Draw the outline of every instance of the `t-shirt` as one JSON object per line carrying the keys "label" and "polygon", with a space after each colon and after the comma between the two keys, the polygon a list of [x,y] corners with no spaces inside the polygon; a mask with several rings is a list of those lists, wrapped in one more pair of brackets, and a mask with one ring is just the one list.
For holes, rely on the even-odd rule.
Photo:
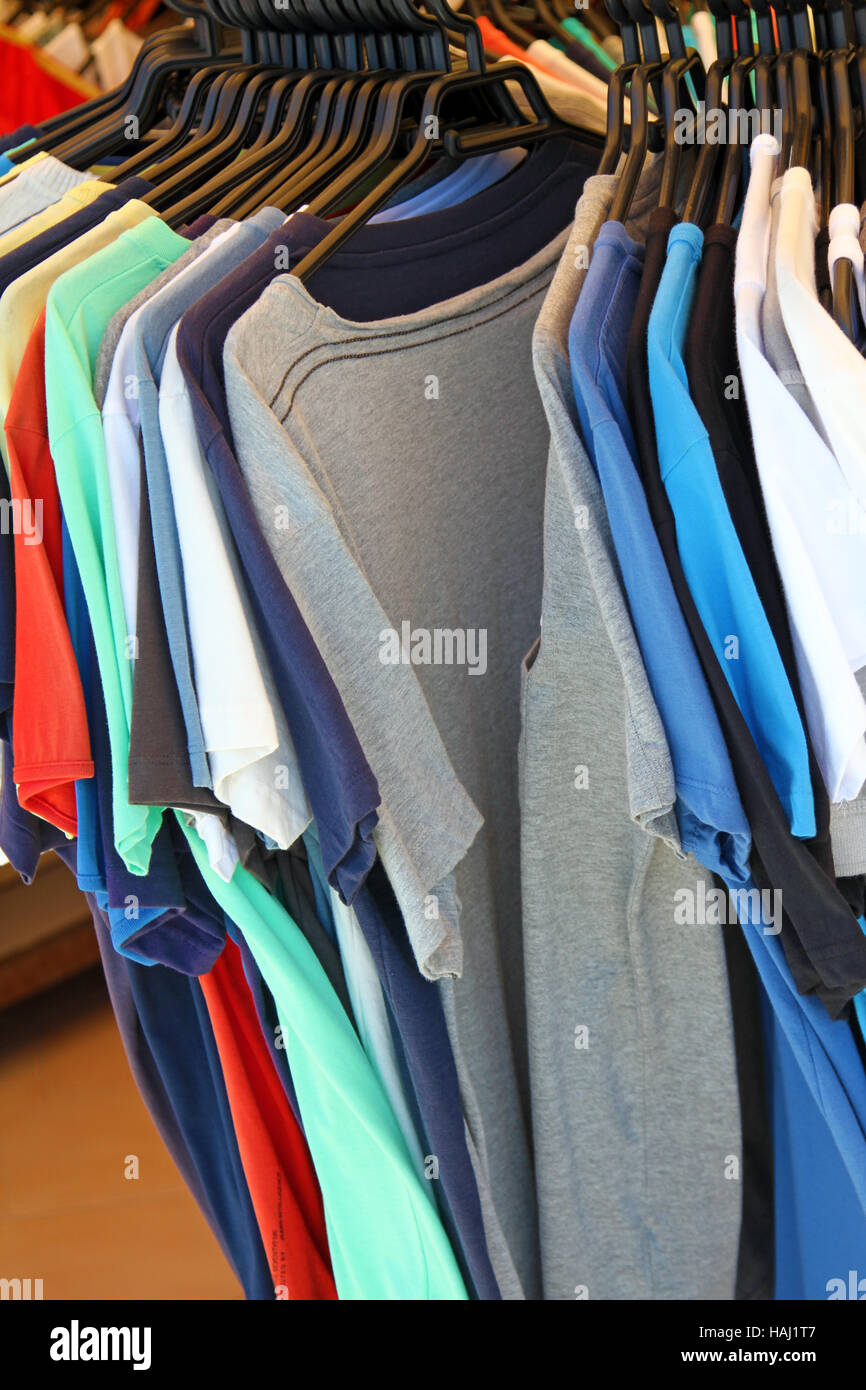
{"label": "t-shirt", "polygon": [[20,230],[27,233],[26,239],[4,255],[0,245],[0,293],[28,270],[95,226],[130,200],[138,200],[153,187],[144,179],[131,178],[94,198],[89,194],[90,184],[84,184],[66,196],[82,198],[82,189],[88,189],[85,205],[42,230],[38,235],[30,235],[27,223]]}
{"label": "t-shirt", "polygon": [[856,597],[858,571],[866,578],[863,538],[845,524],[832,535],[829,524],[836,502],[866,516],[828,448],[764,355],[759,315],[766,276],[766,237],[770,213],[768,193],[778,147],[773,137],[764,135],[752,145],[754,179],[750,180],[736,268],[737,340],[762,492],[774,547],[784,579],[810,731],[828,793],[833,801],[847,801],[858,794],[866,777],[866,704],[853,674],[866,660],[866,629]]}
{"label": "t-shirt", "polygon": [[[544,506],[544,577],[539,639],[523,660],[520,764],[522,892],[535,1174],[538,1192],[545,1299],[733,1297],[740,1221],[740,1194],[723,1190],[713,1152],[741,1150],[734,1052],[721,938],[716,932],[682,936],[668,927],[677,892],[693,893],[710,878],[684,850],[675,814],[676,788],[669,746],[630,619],[608,517],[639,546],[641,527],[628,482],[629,461],[607,392],[616,393],[609,356],[617,352],[640,250],[623,228],[611,223],[597,240],[618,181],[610,176],[589,179],[533,333],[533,360],[550,438]],[[657,197],[658,167],[647,173],[632,202],[629,226],[640,232]],[[660,657],[690,665],[673,630]],[[582,427],[597,451],[598,475],[581,440]],[[707,1052],[687,1046],[694,1035],[713,1037]],[[694,992],[696,974],[706,981],[706,998]],[[610,338],[597,342],[610,316]],[[737,831],[727,804],[725,825]],[[664,588],[648,604],[666,602]],[[575,356],[569,368],[569,327]],[[700,1242],[688,1233],[702,1225]]]}
{"label": "t-shirt", "polygon": [[[132,988],[132,975],[142,976],[147,967],[130,962],[114,950],[103,910],[99,907],[93,894],[87,894],[108,992],[120,1036],[133,1079],[161,1138],[236,1274],[237,1268],[225,1233],[221,1228],[210,1201],[206,1177],[197,1168],[194,1155],[184,1136],[183,1127],[172,1105],[171,1087],[162,1074],[147,1039]],[[180,1036],[180,1015],[171,1011],[175,992],[169,988],[162,1000],[163,1017],[171,1017],[176,1029],[176,1036]],[[74,858],[74,846],[61,853],[65,863]],[[147,987],[142,979],[139,999],[147,996]],[[154,986],[159,991],[162,972],[158,970]]]}
{"label": "t-shirt", "polygon": [[[779,851],[792,847],[802,859],[797,870],[806,874],[805,892],[817,886],[831,887],[805,852],[789,835],[779,806],[771,791],[760,799],[761,777],[766,784],[766,773],[752,748],[749,754],[748,736],[725,678],[719,669],[698,617],[679,562],[673,522],[654,456],[655,436],[649,386],[646,337],[647,324],[664,263],[669,232],[676,219],[669,209],[658,209],[652,216],[640,292],[629,341],[628,374],[630,409],[648,499],[674,585],[715,700],[755,836],[766,849],[767,863],[779,863]],[[861,1163],[862,1131],[858,1118],[863,1077],[849,1025],[845,1021],[829,1022],[822,1006],[798,993],[775,935],[749,929],[744,936],[772,1005],[773,1015],[794,1050],[803,1081],[819,1106],[849,1173],[855,1176]],[[748,895],[739,894],[739,902],[749,920],[757,921]],[[766,884],[765,871],[757,859],[753,860]],[[785,919],[782,942],[791,924]]]}
{"label": "t-shirt", "polygon": [[[18,276],[0,295],[0,421],[4,420],[26,345],[40,312],[44,309],[50,288],[66,270],[77,265],[116,239],[120,233],[155,215],[147,205],[133,198],[85,232],[65,244]],[[0,435],[0,448],[6,460],[5,438]]]}
{"label": "t-shirt", "polygon": [[220,881],[209,868],[201,843],[190,836],[190,844],[203,877],[225,912],[240,928],[275,999],[305,1131],[322,1192],[335,1282],[340,1299],[464,1299],[466,1290],[445,1232],[421,1186],[425,1179],[415,1171],[385,1095],[356,1034],[325,978],[314,952],[277,902],[239,866],[230,884]]}
{"label": "t-shirt", "polygon": [[522,149],[510,149],[468,159],[453,172],[438,180],[432,187],[423,189],[412,197],[385,208],[368,220],[370,225],[417,217],[453,206],[470,197],[482,192],[517,167],[527,155]]}
{"label": "t-shirt", "polygon": [[[771,222],[769,245],[766,260],[766,289],[761,303],[760,332],[763,354],[788,392],[795,400],[830,453],[829,445],[819,416],[805,382],[785,327],[779,300],[776,276],[776,249],[779,223],[781,178],[776,178],[772,184],[770,200]],[[858,876],[866,872],[866,788],[856,800],[830,805],[830,830],[834,865],[837,876]],[[833,506],[832,520],[834,535],[832,574],[835,569],[838,546],[846,546],[847,554],[841,568],[847,573],[854,573],[863,547],[852,548],[851,540],[838,540],[856,529],[849,524],[861,509],[845,484],[842,497]],[[822,540],[820,529],[809,525],[806,532],[806,540]],[[848,623],[857,613],[857,606],[847,606],[844,618]],[[862,667],[857,677],[862,691],[866,680],[866,671]],[[792,456],[796,459],[801,455],[800,440]],[[814,518],[815,508],[809,507],[808,514]],[[838,484],[842,477],[834,472]],[[857,149],[865,143],[858,140]]]}
{"label": "t-shirt", "polygon": [[237,947],[229,940],[218,962],[200,981],[222,1066],[237,1142],[278,1299],[335,1300],[337,1296],[330,1264],[321,1195],[307,1145],[286,1100],[260,1030]]}
{"label": "t-shirt", "polygon": [[745,395],[740,386],[734,319],[734,250],[738,240],[735,229],[717,225],[706,234],[700,272],[685,345],[685,361],[691,394],[707,432],[726,502],[806,731],[810,773],[817,833],[809,842],[810,851],[829,876],[835,874],[829,833],[830,813],[828,793],[812,745],[785,599],[771,539],[752,445]]}
{"label": "t-shirt", "polygon": [[[151,599],[157,585],[151,513],[144,459],[139,460],[140,505],[138,618],[132,716],[130,726],[129,761],[130,801],[145,804],[170,805],[187,811],[206,846],[209,860],[215,871],[228,880],[239,858],[239,847],[229,826],[229,814],[207,789],[193,787],[188,765],[183,761],[185,734],[177,691],[171,672],[161,608]],[[141,761],[161,767],[160,789],[165,795],[154,797],[136,795],[135,770]],[[248,850],[257,842],[250,831]],[[154,677],[154,672],[167,672],[168,678]],[[249,853],[245,854],[244,863],[249,863]]]}
{"label": "t-shirt", "polygon": [[[164,625],[164,641],[170,660],[137,664],[133,698],[130,794],[136,800],[175,805],[169,792],[185,753],[193,783],[200,788],[212,786],[193,674],[182,562],[164,445],[159,425],[159,387],[167,343],[175,321],[203,290],[265,238],[267,209],[243,229],[239,238],[221,242],[216,260],[210,259],[205,268],[195,256],[196,274],[190,279],[168,281],[144,304],[133,335],[133,365],[151,512],[155,520],[149,545],[154,549],[158,586],[151,585],[143,598],[151,621]],[[172,734],[178,726],[174,720],[152,739],[145,732],[159,722],[150,713],[150,703],[164,685],[175,685],[181,720],[182,741]]]}
{"label": "t-shirt", "polygon": [[274,274],[274,254],[284,235],[278,231],[217,287],[207,293],[182,317],[177,337],[178,358],[188,382],[198,437],[220,492],[246,574],[248,591],[286,715],[317,827],[328,881],[350,903],[376,857],[372,836],[379,791],[332,680],[284,582],[260,526],[233,453],[222,376],[222,344],[230,323],[258,297],[263,277]]}
{"label": "t-shirt", "polygon": [[88,728],[80,678],[64,613],[61,515],[48,439],[44,384],[45,313],[43,309],[27,345],[7,413],[6,432],[12,496],[18,500],[24,521],[30,515],[32,526],[15,530],[15,614],[14,775],[21,805],[73,835],[77,829],[74,781],[94,775]]}
{"label": "t-shirt", "polygon": [[[239,817],[281,848],[288,848],[310,822],[311,814],[294,750],[247,599],[224,509],[198,444],[188,392],[174,346],[177,328],[168,341],[159,389],[159,415],[183,566],[183,578],[197,698],[215,794]],[[201,566],[201,555],[207,556],[207,567]]]}
{"label": "t-shirt", "polygon": [[654,302],[648,330],[649,366],[661,476],[672,507],[683,568],[708,635],[786,811],[793,834],[807,839],[815,834],[815,817],[806,741],[799,712],[727,506],[705,430],[690,398],[682,353],[696,285],[703,235],[694,224],[681,224],[670,233],[667,261]]}
{"label": "t-shirt", "polygon": [[162,819],[159,809],[131,807],[128,796],[128,761],[132,682],[113,531],[108,523],[111,513],[101,418],[92,393],[92,374],[101,334],[112,314],[146,282],[187,249],[188,243],[151,215],[133,231],[124,232],[118,240],[62,276],[50,289],[46,314],[46,389],[49,435],[62,507],[78,562],[95,639],[111,735],[114,819],[117,849],[134,872],[146,873],[152,839]]}
{"label": "t-shirt", "polygon": [[[766,262],[765,275],[766,285],[760,307],[760,327],[764,354],[790,395],[794,397],[829,450],[829,444],[818,413],[810,394],[785,327],[779,298],[776,271],[776,252],[781,204],[782,177],[775,177],[770,192],[770,224],[769,241],[760,258]],[[769,153],[775,153],[777,142],[771,136],[769,141],[758,139],[757,149],[764,149]]]}
{"label": "t-shirt", "polygon": [[668,740],[677,786],[677,821],[683,846],[708,868],[742,882],[748,877],[749,829],[736,789],[730,762],[703,675],[676,598],[652,522],[635,462],[636,452],[625,404],[625,351],[640,282],[644,250],[617,222],[603,224],[594,242],[588,274],[577,299],[569,330],[569,360],[582,437],[598,476],[638,643]]}
{"label": "t-shirt", "polygon": [[103,194],[111,192],[111,185],[95,179],[89,179],[67,191],[63,196],[43,210],[0,236],[0,256],[4,256],[48,229],[54,227],[72,214],[85,208]]}
{"label": "t-shirt", "polygon": [[67,843],[67,834],[24,809],[19,804],[13,776],[13,754],[11,744],[3,738],[0,743],[2,751],[2,784],[0,788],[0,847],[25,884],[32,882],[36,872],[41,854],[50,849],[58,849]]}
{"label": "t-shirt", "polygon": [[104,406],[106,390],[122,332],[131,316],[200,256],[217,236],[234,225],[230,219],[208,219],[212,225],[193,239],[192,229],[182,229],[180,233],[190,239],[189,248],[181,257],[146,286],[114,315],[108,325],[100,345],[94,377],[94,395],[101,410]]}
{"label": "t-shirt", "polygon": [[[577,195],[597,162],[597,153],[575,142],[553,139],[532,153],[505,178],[456,205],[433,214],[362,227],[309,279],[308,290],[317,302],[337,309],[344,318],[361,321],[407,314],[480,286],[528,260],[570,223]],[[322,219],[300,211],[288,222],[290,265],[297,264],[305,248],[316,244],[332,227]]]}

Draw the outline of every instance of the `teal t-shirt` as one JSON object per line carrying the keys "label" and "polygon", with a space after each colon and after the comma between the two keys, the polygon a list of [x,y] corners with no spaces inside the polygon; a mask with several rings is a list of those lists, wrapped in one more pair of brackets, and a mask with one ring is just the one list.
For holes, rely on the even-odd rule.
{"label": "teal t-shirt", "polygon": [[49,291],[46,308],[46,396],[49,439],[66,524],[78,564],[91,621],[105,698],[112,760],[112,793],[116,849],[133,874],[147,873],[152,843],[161,823],[163,809],[129,804],[128,764],[135,640],[126,630],[101,415],[93,394],[93,371],[102,337],[112,315],[189,248],[189,242],[153,215],[122,234],[112,244],[62,274]]}

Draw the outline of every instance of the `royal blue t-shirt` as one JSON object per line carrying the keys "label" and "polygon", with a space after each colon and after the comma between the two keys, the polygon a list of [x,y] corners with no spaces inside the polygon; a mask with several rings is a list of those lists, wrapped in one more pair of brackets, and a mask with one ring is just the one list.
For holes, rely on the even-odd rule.
{"label": "royal blue t-shirt", "polygon": [[607,222],[594,243],[590,265],[570,325],[569,348],[572,382],[584,443],[598,475],[638,642],[670,747],[677,795],[676,812],[683,847],[708,869],[722,875],[731,886],[747,882],[751,836],[711,697],[671,582],[636,467],[636,451],[626,408],[625,368],[628,338],[643,269],[643,246],[631,240],[621,223]]}

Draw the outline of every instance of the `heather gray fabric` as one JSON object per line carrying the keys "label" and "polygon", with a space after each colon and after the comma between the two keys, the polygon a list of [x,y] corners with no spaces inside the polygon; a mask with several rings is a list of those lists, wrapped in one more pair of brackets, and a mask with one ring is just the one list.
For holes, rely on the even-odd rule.
{"label": "heather gray fabric", "polygon": [[767,267],[767,284],[761,312],[761,326],[765,355],[776,373],[824,441],[830,445],[804,378],[784,324],[778,292],[775,262],[776,245],[778,240],[781,179],[774,181],[771,198],[771,228]]}
{"label": "heather gray fabric", "polygon": [[[735,1289],[741,1214],[741,1182],[726,1177],[726,1163],[742,1163],[742,1138],[730,1000],[721,931],[729,928],[675,925],[675,893],[714,885],[711,876],[681,850],[674,814],[675,789],[670,753],[630,620],[600,486],[579,434],[568,357],[568,330],[585,274],[586,254],[607,214],[617,179],[611,176],[590,178],[577,208],[575,226],[537,320],[532,355],[551,434],[544,521],[544,589],[540,643],[525,662],[520,756],[523,920],[534,1149],[545,1299],[732,1299]],[[633,200],[627,230],[638,239],[657,200],[658,162],[648,168]]]}
{"label": "heather gray fabric", "polygon": [[[540,1297],[534,1187],[530,1162],[520,906],[518,750],[521,659],[537,634],[541,597],[541,541],[548,429],[529,366],[533,323],[565,242],[565,233],[531,260],[488,285],[411,315],[369,324],[349,323],[314,302],[294,277],[279,276],[228,334],[224,356],[227,397],[238,456],[265,533],[340,692],[379,786],[382,802],[376,843],[397,895],[419,963],[428,975],[458,973],[462,927],[463,975],[440,983],[472,1143],[526,1297]],[[384,635],[405,621],[415,630],[486,633],[486,666],[463,664],[383,664]],[[490,1240],[497,1280],[506,1282]]]}
{"label": "heather gray fabric", "polygon": [[69,190],[92,179],[92,174],[79,171],[49,155],[27,168],[22,168],[15,178],[0,186],[0,234],[4,234],[55,203]]}
{"label": "heather gray fabric", "polygon": [[[781,178],[773,184],[771,231],[768,259],[767,286],[761,313],[761,325],[765,354],[774,370],[829,448],[827,437],[802,373],[784,324],[778,294],[775,267],[775,252],[779,222],[778,214],[779,202],[777,194],[781,184]],[[866,787],[852,802],[830,804],[830,835],[835,873],[839,878],[866,873]],[[866,670],[857,673],[857,679],[866,695]]]}
{"label": "heather gray fabric", "polygon": [[215,237],[236,224],[230,219],[221,219],[199,237],[190,243],[190,248],[178,260],[168,267],[117,312],[110,321],[103,336],[98,354],[94,378],[94,394],[98,407],[102,409],[115,353],[125,324],[135,311],[200,256]]}

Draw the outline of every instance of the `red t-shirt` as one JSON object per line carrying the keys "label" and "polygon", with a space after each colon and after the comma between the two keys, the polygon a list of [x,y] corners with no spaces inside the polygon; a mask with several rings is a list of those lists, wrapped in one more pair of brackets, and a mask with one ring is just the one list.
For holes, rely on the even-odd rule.
{"label": "red t-shirt", "polygon": [[11,131],[24,124],[33,125],[66,111],[98,93],[92,84],[84,82],[61,64],[22,40],[4,26],[0,26],[0,131]]}
{"label": "red t-shirt", "polygon": [[16,613],[15,674],[13,709],[13,774],[21,806],[73,835],[77,829],[74,781],[94,776],[84,698],[64,609],[61,510],[48,437],[44,374],[45,315],[43,311],[30,337],[14,387],[5,423],[13,507],[20,506],[21,523],[14,526]]}
{"label": "red t-shirt", "polygon": [[236,944],[229,938],[221,955],[209,973],[200,978],[219,1053],[243,1167],[276,1289],[286,1290],[292,1300],[335,1300],[337,1296],[331,1268],[321,1193],[307,1143],[288,1104],[260,1026]]}

